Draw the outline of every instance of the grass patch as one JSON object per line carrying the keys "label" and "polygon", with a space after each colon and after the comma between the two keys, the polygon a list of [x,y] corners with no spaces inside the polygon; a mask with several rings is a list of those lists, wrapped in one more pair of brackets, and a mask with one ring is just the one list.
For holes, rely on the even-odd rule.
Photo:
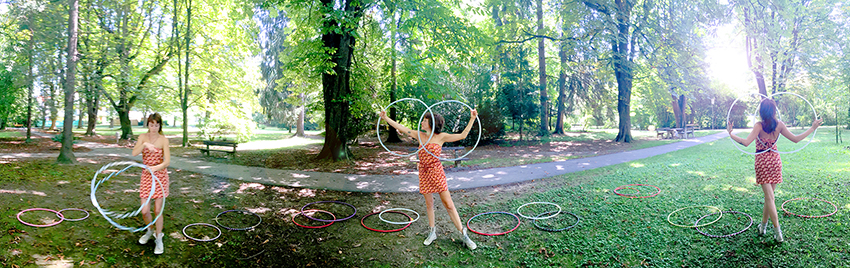
{"label": "grass patch", "polygon": [[[831,201],[840,208],[833,217],[808,219],[779,214],[787,242],[778,245],[769,237],[758,237],[754,228],[731,238],[708,238],[691,229],[672,226],[666,221],[669,212],[688,206],[707,205],[744,212],[760,221],[763,197],[760,188],[754,185],[753,157],[739,152],[725,139],[637,161],[518,184],[453,191],[452,195],[463,222],[479,213],[494,211],[514,212],[524,203],[539,201],[552,202],[581,217],[581,222],[569,231],[551,233],[539,230],[525,218],[517,230],[507,235],[490,237],[470,234],[480,248],[469,252],[458,238],[441,203],[437,202],[438,239],[430,246],[421,245],[428,232],[423,199],[420,194],[354,193],[260,185],[171,169],[171,195],[166,202],[166,254],[153,257],[153,245],[137,245],[138,234],[115,230],[93,211],[88,194],[91,175],[103,165],[118,158],[80,159],[80,165],[52,165],[53,159],[22,161],[3,159],[0,175],[0,240],[7,246],[0,250],[0,266],[44,266],[61,262],[83,265],[127,267],[441,267],[649,266],[674,267],[850,267],[850,233],[845,222],[850,208],[847,187],[850,183],[850,151],[845,144],[833,143],[834,131],[819,131],[817,139],[802,152],[782,156],[785,181],[776,188],[777,204],[796,197],[813,197]],[[248,209],[262,215],[263,223],[254,231],[226,231],[214,242],[185,242],[180,231],[186,225],[198,222],[214,223],[213,218],[226,209]],[[292,217],[304,204],[322,200],[340,200],[357,206],[357,217],[320,229],[302,229],[291,222]],[[413,208],[424,217],[407,229],[396,233],[377,233],[364,229],[358,220],[370,212],[393,207]],[[34,207],[57,209],[72,207],[87,208],[93,215],[85,221],[63,223],[46,229],[21,225],[15,217],[18,211]],[[115,200],[114,207],[138,205],[137,170],[129,170],[127,176],[111,179],[98,194],[105,200]],[[652,184],[662,189],[657,197],[631,200],[611,193],[615,187],[634,183]],[[749,221],[736,214],[727,214],[704,230],[719,234],[741,230]],[[482,231],[494,232],[512,228],[510,217],[477,217],[472,224]],[[672,220],[682,224],[691,222],[707,211],[695,209],[678,212]],[[548,226],[560,229],[574,223],[574,217],[563,215],[542,222]],[[800,201],[789,204],[789,208],[821,213],[828,208]],[[353,211],[343,205],[316,206],[343,218]],[[387,229],[398,226],[384,225],[374,215],[364,222],[372,228]],[[53,215],[33,213],[26,220],[47,221]],[[543,206],[532,206],[523,211],[528,215],[547,209]],[[189,230],[196,236],[212,235],[204,228]],[[298,223],[316,225],[299,215]],[[129,219],[127,223],[139,225],[139,219]]]}
{"label": "grass patch", "polygon": [[14,138],[25,137],[25,133],[22,133],[18,131],[12,130],[3,130],[5,131],[0,131],[0,138]]}

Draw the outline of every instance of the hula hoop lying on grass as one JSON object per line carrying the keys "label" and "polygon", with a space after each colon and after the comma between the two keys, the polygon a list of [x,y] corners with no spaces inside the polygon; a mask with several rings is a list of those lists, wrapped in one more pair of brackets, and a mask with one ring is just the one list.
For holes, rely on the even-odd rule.
{"label": "hula hoop lying on grass", "polygon": [[[186,225],[182,230],[183,235],[187,238],[197,241],[201,242],[205,242],[212,241],[218,238],[219,238],[222,233],[220,229],[214,225],[206,223],[194,223],[192,224]],[[189,236],[186,232],[186,229],[191,226],[196,226],[194,225],[207,226],[214,228],[218,231],[218,236],[217,234],[214,238],[208,239],[200,239]]]}
{"label": "hula hoop lying on grass", "polygon": [[[402,208],[390,208],[392,209],[387,209],[379,213],[379,219],[387,223],[392,224],[397,224],[399,225],[408,224],[408,225],[416,221],[420,218],[420,215],[415,211],[410,209]],[[382,215],[387,212],[392,212],[397,210],[402,211],[406,211],[414,213],[417,217],[407,222],[397,222],[389,221],[383,218]]]}
{"label": "hula hoop lying on grass", "polygon": [[[261,224],[262,222],[262,218],[257,214],[249,211],[241,210],[228,210],[218,214],[215,218],[215,222],[222,227],[228,230],[239,231],[249,230],[254,228]],[[224,225],[219,222],[219,217],[222,215],[231,212],[240,212],[243,214],[251,214],[257,217],[259,221],[256,224],[246,228],[237,228],[229,227]]]}
{"label": "hula hoop lying on grass", "polygon": [[[623,196],[629,197],[636,196],[640,193],[639,189],[630,187],[624,187],[622,188],[618,188],[614,190],[614,193],[618,195]],[[623,190],[626,189],[634,190],[636,192],[632,194],[624,194],[617,191],[619,190]]]}
{"label": "hula hoop lying on grass", "polygon": [[[678,209],[668,214],[667,220],[670,224],[678,227],[687,228],[696,228],[706,226],[714,223],[720,220],[720,219],[723,215],[722,210],[716,207],[703,205],[699,205],[701,206],[692,206]],[[714,209],[718,211],[718,213],[711,213],[714,214],[719,214],[718,218],[711,222],[707,223],[701,225],[696,223],[692,226],[681,225],[673,223],[670,219],[671,216],[675,213],[682,210],[693,208],[702,208],[700,207],[710,208]]]}
{"label": "hula hoop lying on grass", "polygon": [[[806,218],[819,218],[826,217],[830,216],[834,214],[838,211],[837,206],[831,202],[823,199],[815,198],[793,198],[795,199],[790,199],[782,203],[781,208],[785,213],[795,216]],[[789,212],[784,206],[785,206],[785,204],[791,201],[798,200],[802,200],[805,199],[809,199],[822,201],[827,203],[833,206],[834,207],[834,211],[828,214],[822,215],[810,216],[812,215],[802,215]]]}
{"label": "hula hoop lying on grass", "polygon": [[[33,227],[49,227],[57,225],[65,220],[64,216],[59,212],[54,210],[43,208],[29,208],[31,209],[26,209],[21,211],[17,214],[17,218],[22,224]],[[46,211],[55,213],[59,218],[60,220],[56,222],[48,224],[41,225],[29,223],[22,220],[21,217],[22,214],[29,211]]]}
{"label": "hula hoop lying on grass", "polygon": [[706,233],[701,230],[697,226],[695,229],[700,233],[706,236],[716,238],[721,238],[734,236],[744,232],[750,228],[752,226],[753,222],[753,218],[748,214],[742,212],[734,211],[726,211],[724,212],[719,212],[713,213],[706,215],[703,216],[696,221],[696,224],[699,224],[700,220],[701,220],[709,216],[720,213],[742,214],[748,217],[750,221],[748,225],[743,230],[733,233],[725,235],[714,235]]}
{"label": "hula hoop lying on grass", "polygon": [[[536,219],[534,221],[533,219],[534,226],[542,230],[548,231],[551,232],[558,232],[567,230],[572,228],[578,225],[580,221],[580,217],[573,213],[569,212],[562,212],[571,215],[575,217],[577,221],[572,225],[564,228],[558,229],[556,229],[546,228],[539,225]],[[542,216],[546,214],[555,213],[554,211],[549,211],[551,212],[545,212],[539,215],[538,216],[538,217]]]}
{"label": "hula hoop lying on grass", "polygon": [[303,206],[300,210],[303,213],[305,210],[305,208],[311,205],[321,203],[334,203],[343,204],[348,206],[352,208],[354,211],[352,214],[344,218],[339,219],[329,220],[317,219],[304,214],[305,217],[312,220],[324,222],[330,222],[343,221],[351,218],[355,216],[357,212],[357,211],[356,207],[350,204],[344,202],[338,201],[319,201],[315,202],[309,203]]}
{"label": "hula hoop lying on grass", "polygon": [[[552,218],[558,215],[562,210],[562,208],[558,205],[554,203],[546,202],[531,202],[522,205],[518,208],[517,209],[517,215],[530,220],[540,220]],[[551,205],[555,206],[559,210],[555,211],[550,211],[553,213],[548,216],[542,217],[544,215],[549,213],[549,212],[538,215],[537,217],[527,216],[524,215],[520,212],[521,208],[533,204],[540,204]]]}
{"label": "hula hoop lying on grass", "polygon": [[[410,216],[404,213],[396,211],[384,211],[382,212],[374,212],[365,216],[361,219],[361,225],[365,228],[372,231],[385,233],[401,231],[407,228],[412,224],[413,220]],[[379,213],[383,213],[385,212],[393,213],[400,214],[401,214],[408,217],[408,218],[412,220],[408,222],[407,225],[403,227],[398,229],[388,230],[383,230],[371,228],[365,225],[364,220],[368,217]]]}
{"label": "hula hoop lying on grass", "polygon": [[[487,212],[476,215],[470,218],[467,222],[467,228],[472,232],[480,235],[489,236],[494,236],[503,235],[511,232],[517,229],[521,223],[519,216],[516,215],[508,212],[497,211],[495,212]],[[509,215],[515,217],[517,221],[517,225],[512,229],[505,232],[499,233],[485,233],[476,231],[470,228],[470,222],[475,218],[482,215],[486,215],[488,214],[504,214]]]}
{"label": "hula hoop lying on grass", "polygon": [[[153,171],[148,166],[134,162],[127,161],[125,162],[116,162],[110,163],[104,166],[96,172],[91,182],[90,196],[92,203],[98,211],[107,221],[118,229],[125,230],[132,232],[137,232],[148,228],[157,222],[157,220],[163,215],[165,204],[165,199],[163,196],[160,211],[152,221],[145,226],[138,228],[134,228],[121,225],[114,221],[110,216],[120,219],[127,218],[138,215],[145,206],[149,205],[152,198],[155,193],[157,186],[164,187]],[[112,177],[125,171],[132,167],[139,167],[148,170],[152,177],[152,185],[147,198],[137,210],[121,214],[101,208],[95,194],[98,187]],[[102,180],[97,179],[98,175],[110,167],[115,166],[116,165],[129,165],[117,172],[114,172]]]}
{"label": "hula hoop lying on grass", "polygon": [[300,227],[314,229],[322,228],[327,227],[333,224],[336,221],[329,221],[327,224],[319,226],[312,226],[302,225],[296,222],[295,220],[296,216],[300,214],[305,216],[306,218],[306,212],[320,212],[325,213],[330,215],[335,219],[336,219],[335,215],[330,212],[322,210],[315,209],[311,209],[309,210],[303,211],[293,214],[292,218],[292,222],[296,225]]}
{"label": "hula hoop lying on grass", "polygon": [[[67,208],[65,209],[59,210],[58,213],[64,220],[71,221],[79,221],[87,219],[90,215],[89,212],[83,209],[75,208]],[[70,210],[81,211],[86,213],[86,216],[81,218],[75,219],[73,219],[65,218],[62,212],[67,210]]]}
{"label": "hula hoop lying on grass", "polygon": [[[657,196],[660,192],[661,191],[659,187],[653,185],[643,184],[628,184],[615,188],[614,193],[620,196],[622,196],[630,198],[648,198],[652,197]],[[637,193],[629,195],[620,193],[618,191],[622,189],[630,188],[632,188],[628,186],[638,186],[653,187],[657,189],[657,190],[654,194],[646,196],[637,196],[636,197]],[[635,189],[638,193],[639,193],[639,190]]]}

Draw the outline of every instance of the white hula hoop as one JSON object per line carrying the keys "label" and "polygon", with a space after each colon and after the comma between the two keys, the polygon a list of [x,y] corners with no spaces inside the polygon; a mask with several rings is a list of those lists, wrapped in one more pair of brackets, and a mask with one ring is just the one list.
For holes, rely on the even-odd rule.
{"label": "white hula hoop", "polygon": [[[554,203],[546,202],[531,202],[522,205],[518,208],[517,209],[517,215],[518,215],[524,218],[532,220],[540,220],[552,218],[558,215],[562,210],[562,208],[558,205]],[[520,210],[524,207],[532,204],[539,204],[552,205],[558,208],[558,211],[555,213],[545,217],[536,217],[526,216],[521,213]]]}
{"label": "white hula hoop", "polygon": [[[108,216],[112,215],[116,218],[126,218],[138,215],[145,206],[149,204],[155,192],[157,186],[164,187],[155,174],[148,166],[134,162],[127,161],[125,162],[113,162],[102,167],[94,176],[91,183],[90,196],[92,203],[95,207],[108,222],[119,229],[133,232],[137,232],[148,228],[154,224],[162,215],[165,205],[165,198],[162,198],[162,206],[159,213],[150,223],[143,227],[138,228],[134,228],[121,225]],[[140,206],[138,210],[120,214],[102,208],[96,198],[95,194],[98,187],[104,182],[108,180],[113,176],[119,174],[133,166],[143,168],[148,170],[152,177],[152,184],[151,189],[145,202]],[[102,172],[108,168],[117,165],[129,165],[118,172],[114,172],[102,180],[98,181],[97,177]]]}
{"label": "white hula hoop", "polygon": [[[425,146],[420,146],[417,150],[412,153],[408,154],[399,154],[394,152],[390,150],[384,145],[380,136],[380,125],[381,119],[379,116],[376,126],[376,132],[377,138],[382,147],[388,152],[394,155],[402,157],[408,157],[417,154]],[[430,112],[430,107],[426,103],[421,100],[414,98],[402,98],[391,103],[385,107],[382,111],[387,111],[391,105],[401,101],[409,100],[413,100],[417,101],[426,107],[426,111],[420,116],[420,124],[426,113]],[[427,144],[432,138],[434,133],[432,132],[428,139],[424,144]],[[434,116],[431,112],[431,121],[434,122]],[[420,140],[421,138],[421,131],[418,131],[419,126],[417,126],[417,130],[420,134]]]}
{"label": "white hula hoop", "polygon": [[[404,225],[409,224],[415,222],[419,219],[420,215],[415,211],[410,209],[402,208],[393,208],[389,209],[386,209],[379,213],[379,219],[387,223],[391,224]],[[382,217],[383,214],[389,211],[407,211],[416,214],[416,218],[412,220],[405,222],[395,222],[387,220]]]}
{"label": "white hula hoop", "polygon": [[[205,223],[191,223],[193,224],[186,225],[182,230],[184,237],[200,242],[206,242],[215,240],[220,237],[222,233],[220,229],[216,226],[211,224]],[[187,234],[186,233],[186,229],[191,226],[207,226],[212,227],[218,231],[218,235],[213,238],[209,239],[200,239],[192,237]]]}
{"label": "white hula hoop", "polygon": [[[754,153],[743,150],[737,142],[730,138],[730,139],[738,150],[744,153],[752,155],[756,155],[770,151],[776,152],[782,154],[796,153],[809,145],[814,138],[817,132],[817,127],[813,132],[805,145],[795,150],[786,152],[787,151],[772,150],[774,149],[769,148],[763,151]],[[746,96],[759,95],[765,98],[771,98],[774,96],[785,94],[790,94],[798,97],[806,102],[810,107],[814,115],[813,121],[818,119],[817,114],[815,109],[811,103],[806,99],[800,95],[795,93],[787,92],[781,92],[773,94],[769,96],[759,93],[750,93]],[[732,109],[735,105],[741,98],[739,96],[732,104],[729,109],[727,113],[727,125],[729,122]],[[778,107],[777,112],[778,114]],[[759,105],[760,108],[760,102]]]}
{"label": "white hula hoop", "polygon": [[[480,120],[476,115],[476,120],[478,123],[479,130],[478,133],[478,138],[473,148],[464,154],[456,158],[442,158],[434,154],[427,149],[424,151],[442,161],[452,161],[461,160],[472,152],[477,146],[480,141],[481,137],[482,129]],[[447,100],[439,102],[429,106],[429,111],[435,106],[444,103],[448,103],[453,102],[461,104],[467,107],[470,111],[474,110],[468,105],[462,102],[455,100]],[[423,119],[420,118],[420,125]],[[433,130],[432,133],[433,136]],[[423,116],[424,118],[424,113]],[[432,121],[433,123],[433,118]]]}
{"label": "white hula hoop", "polygon": [[[808,146],[815,137],[817,133],[817,128],[815,128],[815,129],[808,139],[807,143],[801,147],[795,150],[786,152],[785,151],[773,150],[769,148],[768,149],[772,151],[774,151],[778,153],[783,154],[795,153],[803,149]],[[780,93],[772,94],[771,97],[784,94],[789,94],[794,95],[805,101],[810,107],[812,111],[814,116],[812,120],[817,120],[818,116],[815,109],[811,103],[806,99],[800,95],[796,94],[797,93],[785,92],[778,92]]]}

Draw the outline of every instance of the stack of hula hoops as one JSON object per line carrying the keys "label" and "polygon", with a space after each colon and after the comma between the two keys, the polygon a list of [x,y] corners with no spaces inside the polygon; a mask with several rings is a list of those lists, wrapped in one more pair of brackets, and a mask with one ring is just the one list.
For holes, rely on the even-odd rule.
{"label": "stack of hula hoops", "polygon": [[[730,210],[726,211],[723,211],[717,207],[704,205],[700,205],[696,206],[691,206],[678,209],[667,215],[667,220],[671,225],[684,228],[695,228],[699,233],[709,237],[718,238],[731,237],[744,232],[752,226],[753,222],[753,218],[749,214],[742,212]],[[700,229],[701,228],[718,222],[724,214],[740,214],[745,216],[750,220],[746,227],[739,231],[727,234],[720,235],[710,234]],[[680,211],[695,208],[708,208],[717,212],[704,215],[697,219],[693,225],[687,225],[674,223],[671,219],[672,215]],[[713,214],[718,216],[712,221],[706,222],[702,221],[707,218],[713,218]]]}
{"label": "stack of hula hoops", "polygon": [[[254,229],[262,223],[262,217],[255,213],[250,211],[244,210],[228,210],[218,213],[214,219],[216,224],[227,230],[234,231],[245,231]],[[207,242],[215,240],[220,237],[222,233],[221,229],[217,226],[212,224],[206,223],[193,223],[185,226],[182,230],[183,235],[188,239],[200,242]],[[245,215],[250,215],[256,217],[257,219],[256,223],[246,226],[236,227],[223,224],[221,220],[221,215],[231,214],[229,213]],[[199,238],[193,237],[187,234],[186,230],[193,226],[204,226],[214,228],[217,232],[217,236],[210,238],[207,237],[203,238]]]}
{"label": "stack of hula hoops", "polygon": [[[31,208],[20,211],[17,215],[17,218],[22,224],[33,227],[49,227],[57,225],[65,221],[79,221],[87,219],[90,215],[89,212],[83,209],[75,208],[68,208],[62,209],[58,211],[44,208]],[[21,215],[30,211],[46,211],[54,213],[60,219],[57,221],[45,224],[35,224],[27,222],[21,219]],[[70,210],[86,212],[84,217],[75,219],[71,218],[67,218],[63,215],[62,211],[67,211]]]}
{"label": "stack of hula hoops", "polygon": [[[550,232],[557,232],[569,230],[577,226],[581,219],[579,216],[571,212],[563,211],[560,205],[549,202],[531,202],[522,205],[516,209],[516,214],[502,211],[496,211],[480,213],[470,218],[467,222],[466,226],[468,230],[479,235],[492,236],[505,235],[517,229],[521,224],[521,217],[532,221],[535,227],[542,230]],[[485,215],[491,215],[494,214],[500,214],[510,216],[516,220],[516,224],[512,229],[502,232],[487,233],[482,231],[476,230],[472,228],[470,223],[477,217]],[[575,218],[575,222],[572,224],[562,228],[556,228],[549,224],[541,222],[544,220],[553,219],[562,214],[567,214]],[[554,207],[555,209],[540,213],[535,216],[522,214],[522,209],[531,205],[546,205]]]}

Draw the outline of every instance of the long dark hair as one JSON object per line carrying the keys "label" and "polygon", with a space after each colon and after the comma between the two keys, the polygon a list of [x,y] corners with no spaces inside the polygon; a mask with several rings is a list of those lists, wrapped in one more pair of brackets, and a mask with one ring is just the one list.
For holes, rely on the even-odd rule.
{"label": "long dark hair", "polygon": [[434,134],[440,134],[443,127],[445,123],[444,118],[440,115],[435,113],[433,116],[435,122],[431,122],[431,118],[432,114],[427,112],[424,116],[425,119],[428,119],[429,125],[434,132]]}
{"label": "long dark hair", "polygon": [[761,102],[759,110],[759,113],[762,120],[762,129],[767,133],[771,133],[775,130],[777,126],[776,113],[776,105],[775,101],[769,98],[764,98]]}
{"label": "long dark hair", "polygon": [[163,122],[161,117],[158,113],[154,113],[148,117],[147,122],[148,123],[154,122],[159,124],[158,134],[163,134],[162,130]]}

